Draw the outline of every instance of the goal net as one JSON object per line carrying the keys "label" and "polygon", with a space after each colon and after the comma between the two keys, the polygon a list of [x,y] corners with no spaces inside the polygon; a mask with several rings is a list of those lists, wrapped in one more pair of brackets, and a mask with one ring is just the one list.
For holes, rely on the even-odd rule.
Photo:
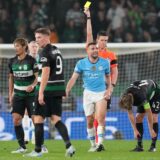
{"label": "goal net", "polygon": [[[118,60],[118,68],[119,72],[118,81],[113,93],[112,98],[112,103],[111,108],[108,112],[106,116],[106,128],[105,139],[133,139],[133,131],[128,119],[127,113],[120,110],[118,104],[119,98],[121,94],[128,85],[132,82],[136,80],[149,79],[153,79],[160,85],[160,43],[120,43],[118,44],[108,44],[108,48],[116,53]],[[63,101],[63,112],[62,119],[67,126],[71,139],[87,139],[86,128],[86,121],[83,110],[83,106],[82,93],[83,95],[82,81],[81,77],[80,77],[73,88],[69,98]],[[0,125],[0,141],[2,135],[6,135],[6,139],[10,139],[15,138],[11,116],[9,112],[8,95],[8,60],[16,54],[12,45],[0,45],[0,123],[4,125]],[[85,44],[57,44],[56,46],[60,49],[64,58],[65,79],[67,83],[73,72],[76,62],[87,55],[85,51]],[[47,138],[52,137],[57,139],[61,138],[57,133],[52,125],[48,120],[45,124],[45,128],[47,136]],[[144,139],[150,139],[147,122],[145,118],[144,125]]]}

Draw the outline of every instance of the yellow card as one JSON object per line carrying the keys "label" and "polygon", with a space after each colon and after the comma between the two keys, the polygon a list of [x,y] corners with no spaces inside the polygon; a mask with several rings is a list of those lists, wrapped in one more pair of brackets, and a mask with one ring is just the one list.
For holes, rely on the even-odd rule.
{"label": "yellow card", "polygon": [[91,4],[91,2],[89,1],[87,1],[84,6],[84,8],[89,8]]}

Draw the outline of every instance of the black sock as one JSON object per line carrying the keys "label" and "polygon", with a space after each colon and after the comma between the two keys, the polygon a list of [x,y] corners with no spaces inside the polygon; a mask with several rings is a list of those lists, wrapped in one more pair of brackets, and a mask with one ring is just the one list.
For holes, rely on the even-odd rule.
{"label": "black sock", "polygon": [[155,132],[157,135],[156,137],[152,138],[152,144],[150,144],[154,147],[156,147],[156,143],[158,135],[158,123],[153,123],[153,128]]}
{"label": "black sock", "polygon": [[62,137],[65,143],[67,149],[68,148],[72,145],[71,144],[68,133],[66,126],[61,122],[63,121],[58,121],[55,125],[56,128]]}
{"label": "black sock", "polygon": [[35,151],[37,152],[41,152],[41,147],[43,142],[44,136],[44,134],[43,123],[37,123],[39,124],[35,124]]}
{"label": "black sock", "polygon": [[20,146],[25,149],[26,149],[25,143],[24,140],[24,131],[22,125],[18,125],[20,126],[15,126],[15,131],[16,137]]}
{"label": "black sock", "polygon": [[141,136],[139,136],[137,137],[138,143],[137,141],[138,145],[138,146],[143,147],[142,143],[143,133],[143,123],[136,123],[136,127],[139,132]]}

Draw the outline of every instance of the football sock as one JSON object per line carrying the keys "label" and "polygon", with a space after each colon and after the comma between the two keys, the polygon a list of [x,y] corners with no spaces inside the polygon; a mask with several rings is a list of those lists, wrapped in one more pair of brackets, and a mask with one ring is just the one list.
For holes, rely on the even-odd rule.
{"label": "football sock", "polygon": [[98,126],[97,130],[98,138],[98,145],[103,143],[104,137],[104,126]]}
{"label": "football sock", "polygon": [[41,148],[44,137],[44,127],[43,129],[44,124],[42,123],[37,123],[39,124],[35,124],[35,151],[37,152],[41,152]]}
{"label": "football sock", "polygon": [[95,129],[93,128],[89,129],[88,127],[87,129],[88,137],[90,141],[91,145],[91,146],[95,146],[96,145],[95,142]]}
{"label": "football sock", "polygon": [[154,147],[156,147],[156,143],[158,135],[158,123],[153,123],[153,128],[155,132],[157,135],[156,137],[152,138],[152,144],[150,144]]}
{"label": "football sock", "polygon": [[142,143],[143,135],[143,123],[136,123],[136,127],[140,134],[141,135],[137,137],[137,142],[138,146],[143,147]]}
{"label": "football sock", "polygon": [[18,125],[20,126],[15,126],[15,131],[16,137],[20,146],[25,149],[26,149],[25,143],[24,140],[24,131],[22,125]]}
{"label": "football sock", "polygon": [[63,121],[58,121],[55,125],[56,128],[63,139],[65,143],[66,147],[66,149],[70,147],[71,145],[71,144],[68,133],[66,126],[61,122]]}
{"label": "football sock", "polygon": [[29,132],[30,126],[30,117],[29,119],[28,115],[24,115],[23,119],[22,120],[22,124],[24,131],[24,139],[25,141],[29,141],[30,140],[29,135],[30,130]]}
{"label": "football sock", "polygon": [[32,144],[35,144],[35,126],[33,122],[31,122],[31,136]]}

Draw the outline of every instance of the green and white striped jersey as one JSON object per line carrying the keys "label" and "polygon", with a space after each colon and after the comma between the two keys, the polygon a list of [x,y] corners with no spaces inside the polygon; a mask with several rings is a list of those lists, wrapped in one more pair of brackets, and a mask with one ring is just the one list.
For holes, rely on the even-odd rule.
{"label": "green and white striped jersey", "polygon": [[19,60],[17,56],[14,57],[9,60],[9,73],[12,74],[13,74],[14,80],[14,94],[18,96],[34,96],[35,92],[34,91],[30,92],[31,93],[26,92],[27,87],[31,85],[34,82],[35,78],[35,73],[38,72],[38,66],[35,59],[31,56],[27,54],[23,60]]}

